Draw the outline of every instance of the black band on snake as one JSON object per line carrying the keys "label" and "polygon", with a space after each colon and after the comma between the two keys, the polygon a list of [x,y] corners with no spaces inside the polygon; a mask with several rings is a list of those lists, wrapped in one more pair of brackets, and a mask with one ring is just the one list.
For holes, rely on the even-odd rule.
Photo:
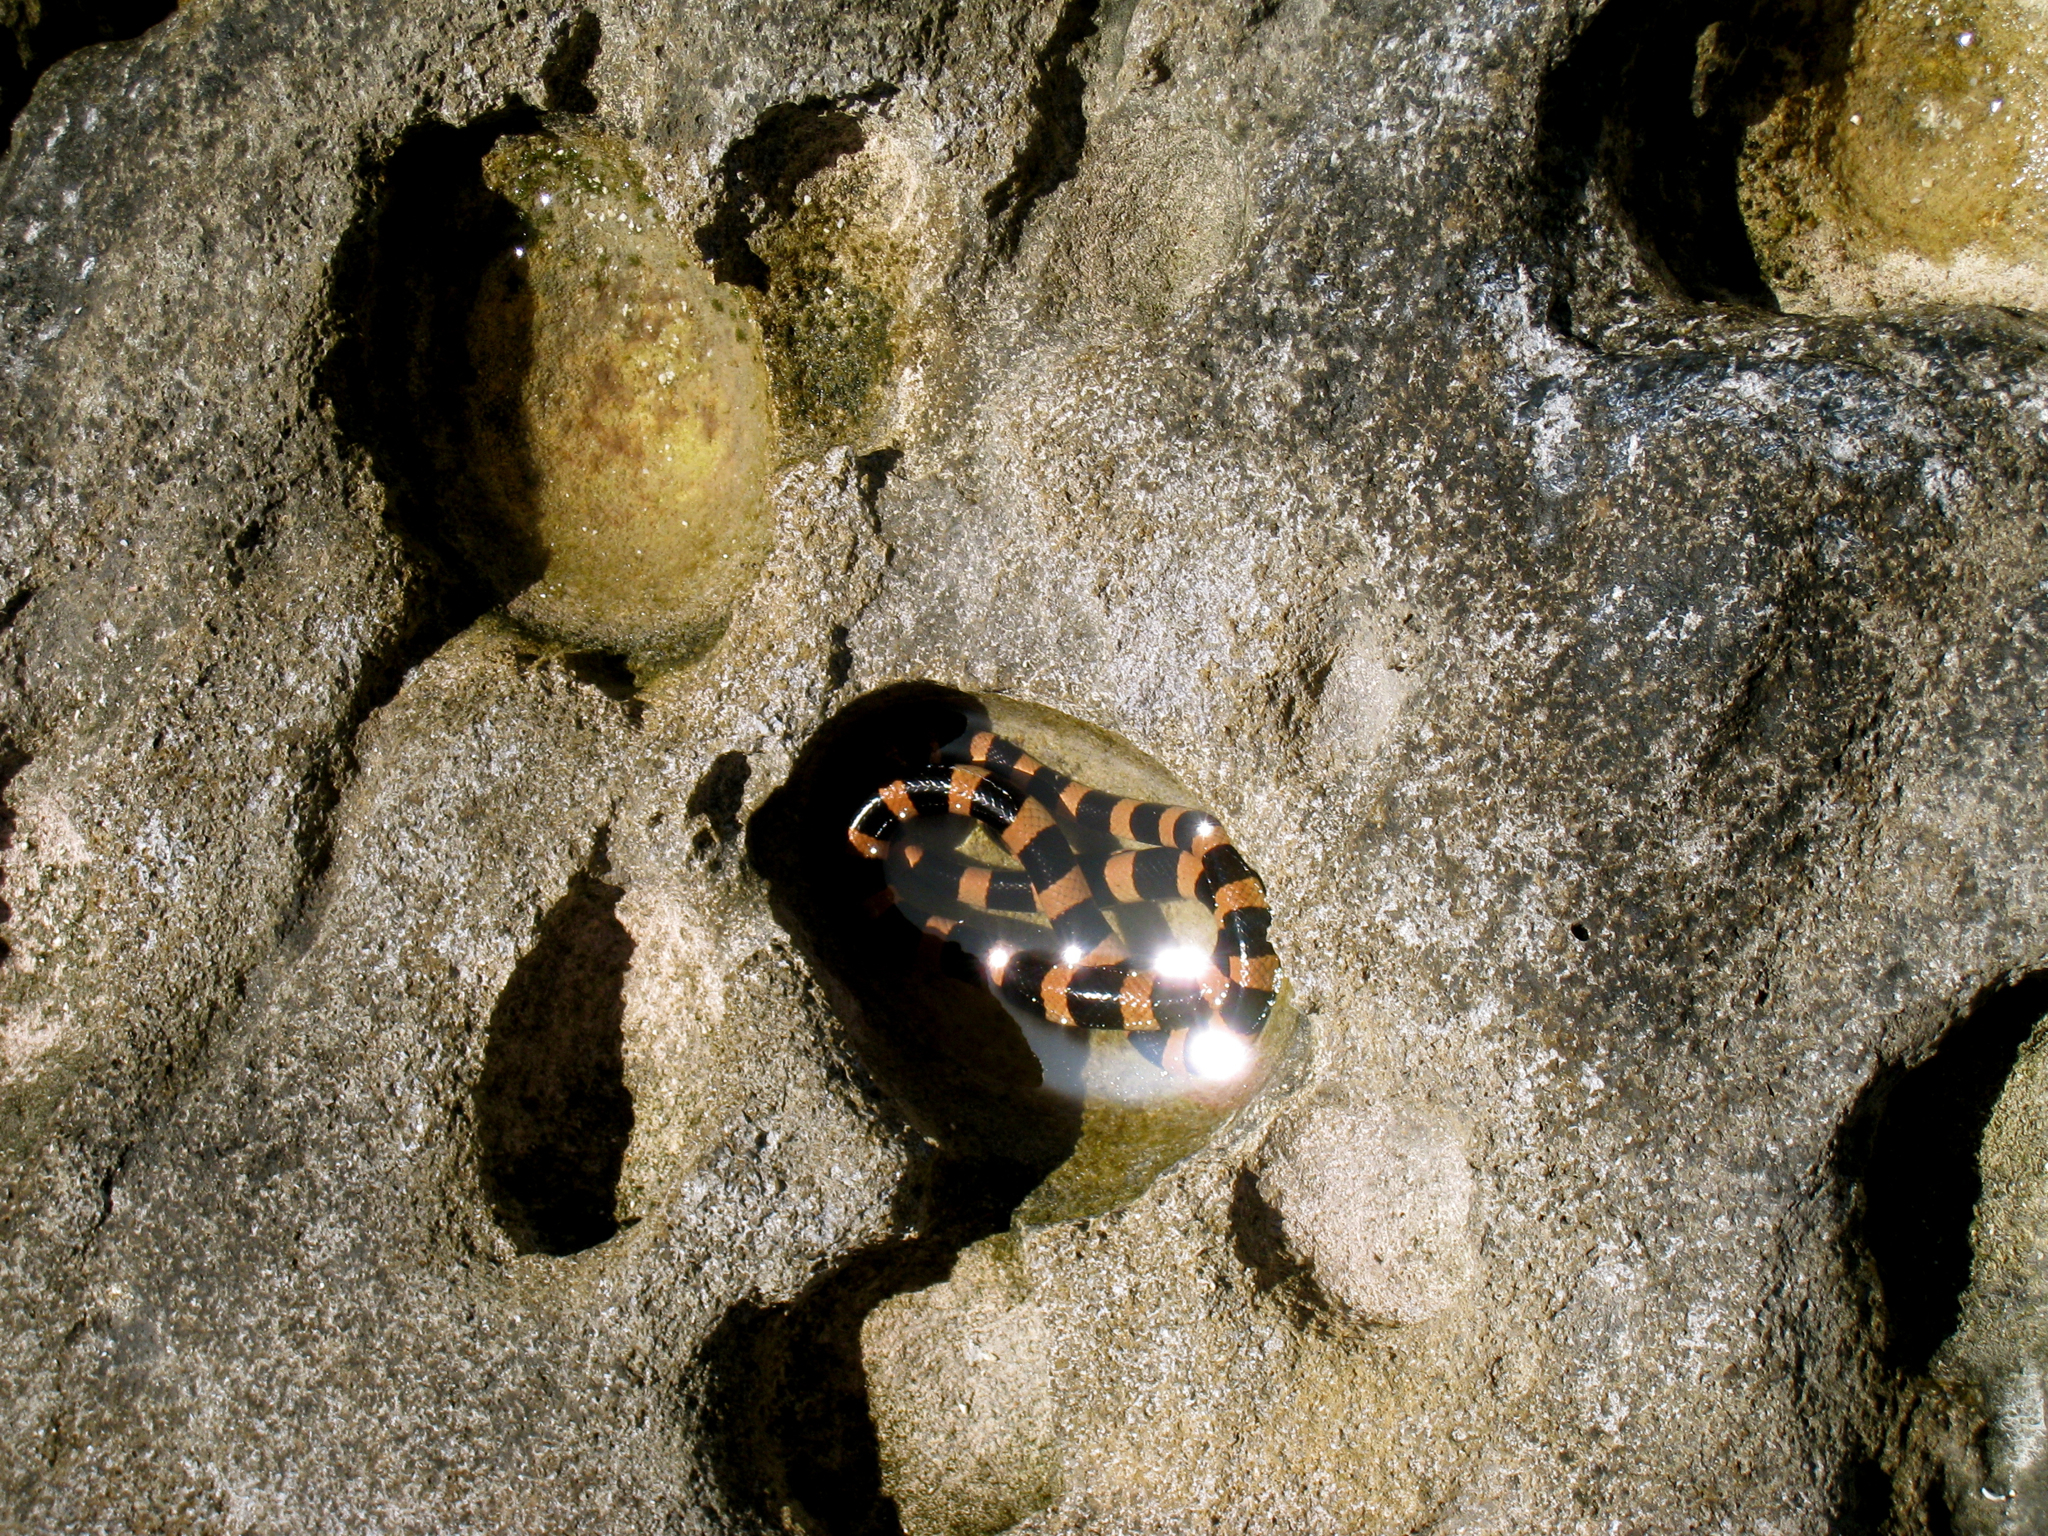
{"label": "black band on snake", "polygon": [[[1190,809],[1117,797],[1079,784],[992,732],[978,730],[938,750],[936,766],[883,786],[852,820],[847,838],[861,856],[889,862],[888,899],[916,925],[974,956],[990,989],[1012,1006],[1056,1025],[1128,1031],[1135,1038],[1194,1027],[1213,1018],[1243,1037],[1259,1033],[1273,1009],[1277,971],[1263,884],[1212,817]],[[1216,943],[1202,975],[1184,977],[1132,965],[1105,914],[1106,907],[1180,898],[1198,899],[1217,917]],[[986,868],[899,840],[912,819],[951,815],[981,821],[1021,866],[1021,871]],[[1041,912],[1051,925],[1058,953],[1046,956],[998,942],[969,922],[931,914],[928,903],[989,912]],[[1057,820],[1062,815],[1082,832],[1150,846],[1091,857],[1079,856]]]}

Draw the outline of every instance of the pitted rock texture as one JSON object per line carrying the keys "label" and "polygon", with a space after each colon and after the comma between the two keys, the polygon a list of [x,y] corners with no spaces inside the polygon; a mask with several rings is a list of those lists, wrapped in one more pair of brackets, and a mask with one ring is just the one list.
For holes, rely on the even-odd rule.
{"label": "pitted rock texture", "polygon": [[[888,0],[869,6],[208,0],[42,72],[0,163],[0,1375],[0,1523],[32,1529],[1143,1533],[1992,1531],[2048,1529],[2033,1254],[2048,809],[2048,330],[2029,313],[1955,306],[1780,314],[1735,203],[1735,142],[1691,109],[1717,11],[1496,0]],[[973,1135],[931,1135],[861,1054],[890,1018],[809,946],[773,882],[802,877],[800,853],[765,848],[755,815],[851,707],[904,684],[1015,697],[1117,733],[1184,781],[1265,876],[1302,1024],[1284,1071],[1194,1153],[1114,1210],[1031,1221],[1036,1167]],[[494,238],[485,156],[566,116],[630,154],[666,227],[752,309],[774,421],[760,571],[688,659],[526,628],[514,584],[459,534],[477,370],[466,340]],[[1398,1285],[1361,1267],[1386,1233],[1409,1239]]]}
{"label": "pitted rock texture", "polygon": [[1001,1238],[967,1251],[943,1286],[888,1300],[870,1314],[862,1333],[885,1483],[907,1529],[999,1533],[1053,1503],[1059,1491],[1060,1429],[1052,1393],[1053,1374],[1046,1321],[1032,1302],[1028,1283]]}
{"label": "pitted rock texture", "polygon": [[1471,1280],[1471,1180],[1460,1126],[1413,1106],[1386,1106],[1359,1112],[1336,1105],[1313,1104],[1269,1139],[1255,1165],[1257,1190],[1279,1222],[1280,1257],[1308,1275],[1323,1294],[1318,1300],[1348,1310],[1370,1323],[1403,1324],[1422,1322],[1458,1303]]}

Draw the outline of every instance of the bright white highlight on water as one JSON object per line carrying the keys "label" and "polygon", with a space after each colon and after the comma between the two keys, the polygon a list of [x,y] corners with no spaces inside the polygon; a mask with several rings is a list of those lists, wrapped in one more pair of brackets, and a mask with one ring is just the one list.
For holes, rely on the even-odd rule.
{"label": "bright white highlight on water", "polygon": [[1252,1050],[1249,1042],[1227,1027],[1212,1024],[1196,1030],[1188,1037],[1184,1056],[1189,1070],[1196,1077],[1211,1081],[1230,1081],[1242,1075],[1252,1062]]}
{"label": "bright white highlight on water", "polygon": [[1161,950],[1155,958],[1154,969],[1159,976],[1176,980],[1198,980],[1207,972],[1209,960],[1208,955],[1195,946],[1179,945]]}
{"label": "bright white highlight on water", "polygon": [[1000,978],[1013,952],[1004,945],[994,945],[987,951],[985,959],[991,973]]}
{"label": "bright white highlight on water", "polygon": [[1064,965],[1070,966],[1077,966],[1083,958],[1084,952],[1078,945],[1067,945],[1061,952],[1061,958]]}

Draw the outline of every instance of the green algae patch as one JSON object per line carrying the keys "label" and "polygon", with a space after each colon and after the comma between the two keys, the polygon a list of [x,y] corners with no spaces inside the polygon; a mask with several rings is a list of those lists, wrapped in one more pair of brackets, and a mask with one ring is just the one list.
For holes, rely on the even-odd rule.
{"label": "green algae patch", "polygon": [[546,637],[627,654],[637,666],[688,659],[713,643],[773,546],[767,492],[774,431],[757,327],[735,291],[713,282],[686,239],[667,226],[624,147],[581,128],[501,139],[484,161],[485,183],[517,209],[523,233],[486,273],[470,329],[477,442],[492,445],[476,469],[508,538],[539,571],[506,605],[511,616]]}
{"label": "green algae patch", "polygon": [[895,309],[886,295],[849,277],[814,251],[804,265],[778,270],[771,287],[768,325],[771,365],[778,406],[811,435],[825,440],[867,439],[882,389],[894,369],[896,354],[891,332]]}
{"label": "green algae patch", "polygon": [[945,247],[944,222],[935,212],[927,168],[896,139],[883,133],[807,179],[795,190],[788,214],[754,233],[751,244],[768,272],[760,306],[775,404],[787,454],[802,455],[840,443],[866,449],[886,440],[894,425],[893,385],[928,344],[920,314],[936,281],[927,268],[932,250]]}
{"label": "green algae patch", "polygon": [[2048,305],[2048,26],[2038,9],[2019,0],[1875,0],[1854,9],[1845,60],[1813,71],[1746,134],[1738,167],[1740,200],[1760,266],[1788,309],[1828,309],[1932,301]]}

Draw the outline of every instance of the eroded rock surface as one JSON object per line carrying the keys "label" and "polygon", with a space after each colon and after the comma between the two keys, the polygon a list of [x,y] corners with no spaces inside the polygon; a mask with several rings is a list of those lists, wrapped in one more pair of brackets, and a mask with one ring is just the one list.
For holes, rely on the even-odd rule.
{"label": "eroded rock surface", "polygon": [[[2047,328],[1955,289],[1862,287],[1840,314],[1788,314],[1738,193],[1754,112],[1821,78],[1784,63],[1766,103],[1742,49],[1838,13],[1530,4],[1017,0],[724,8],[210,0],[46,69],[0,165],[0,1374],[0,1521],[24,1529],[1175,1533],[2027,1530],[2043,1527],[2039,979],[2048,965]],[[1086,1209],[1033,1207],[1076,1127],[984,1124],[812,922],[838,847],[769,809],[832,738],[905,689],[1010,699],[1115,733],[1184,783],[1265,876],[1300,1027],[1268,1085],[1147,1187]],[[638,385],[581,425],[571,374],[635,343],[600,307],[670,290],[729,297],[759,436],[740,574],[693,615],[606,580],[682,549],[667,493],[621,499],[603,434],[651,420],[722,452],[732,424]],[[587,253],[589,346],[475,345],[509,235],[506,163],[541,133],[629,159],[621,241]],[[579,626],[544,608],[550,548],[492,544],[488,517],[550,463],[578,477]],[[565,371],[549,417],[481,444],[490,401],[526,401],[537,357]],[[2018,103],[2032,44],[2000,53]]]}
{"label": "eroded rock surface", "polygon": [[1255,1182],[1279,1223],[1280,1255],[1303,1271],[1328,1302],[1374,1324],[1413,1324],[1437,1315],[1460,1300],[1473,1275],[1471,1180],[1460,1126],[1416,1106],[1383,1106],[1362,1112],[1318,1103],[1281,1129],[1262,1150]]}

